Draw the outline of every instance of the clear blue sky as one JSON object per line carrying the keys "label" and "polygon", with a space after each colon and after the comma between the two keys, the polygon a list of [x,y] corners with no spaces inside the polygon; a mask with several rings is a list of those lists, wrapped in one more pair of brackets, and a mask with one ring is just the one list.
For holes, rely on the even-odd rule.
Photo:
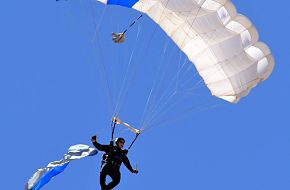
{"label": "clear blue sky", "polygon": [[[1,189],[23,189],[25,183],[37,169],[52,161],[60,159],[70,145],[79,143],[90,144],[90,137],[94,134],[98,135],[100,142],[107,143],[110,133],[110,113],[107,94],[100,80],[95,51],[92,41],[95,26],[99,19],[103,8],[101,4],[83,0],[71,2],[39,1],[2,1],[0,11],[1,24],[0,31],[0,89],[0,121],[1,131],[0,136],[1,148]],[[290,190],[290,99],[290,78],[289,39],[290,29],[289,20],[290,16],[288,0],[278,3],[262,0],[249,1],[233,0],[239,12],[248,16],[256,26],[260,34],[260,39],[270,46],[276,61],[274,72],[269,79],[255,89],[236,106],[225,103],[216,108],[203,111],[150,130],[144,133],[137,142],[129,155],[132,164],[138,163],[140,174],[134,176],[122,167],[122,182],[116,189],[159,189],[234,190]],[[98,178],[100,155],[71,163],[67,170],[42,189],[48,190],[57,189],[67,189],[74,190],[81,189],[90,190],[99,189]],[[113,8],[107,10],[103,22],[109,24],[100,31],[102,47],[107,64],[113,64],[115,57],[110,55],[111,45],[109,38],[112,27],[120,30],[140,14],[123,9]],[[145,94],[141,85],[132,84],[131,94],[125,104],[124,115],[129,123],[138,124],[144,105],[137,102],[134,97],[141,97]],[[143,65],[158,59],[166,38],[162,31],[158,29],[155,50],[149,60],[143,58],[139,60],[133,59]],[[152,31],[156,26],[145,17],[133,30]],[[125,46],[133,47],[136,32],[130,32]],[[151,78],[154,74],[150,69],[139,78]],[[133,138],[131,133],[119,129],[118,134]],[[130,51],[119,52],[124,59],[128,59]],[[118,81],[116,72],[110,76],[113,81]],[[177,49],[172,60],[179,60]],[[140,40],[140,46],[146,46],[146,40]]]}

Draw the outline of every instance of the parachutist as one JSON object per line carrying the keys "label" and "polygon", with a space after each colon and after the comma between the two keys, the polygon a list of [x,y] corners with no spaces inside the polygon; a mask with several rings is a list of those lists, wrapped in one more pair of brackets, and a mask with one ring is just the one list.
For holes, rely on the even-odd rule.
{"label": "parachutist", "polygon": [[[121,176],[120,169],[121,164],[123,163],[127,167],[129,171],[136,174],[138,173],[138,169],[133,169],[127,156],[128,150],[124,149],[123,151],[124,142],[125,144],[125,139],[120,137],[121,138],[116,138],[115,143],[115,145],[102,145],[97,142],[97,140],[96,136],[92,136],[91,140],[94,146],[100,151],[101,151],[105,152],[103,156],[102,164],[100,174],[100,185],[102,190],[110,190],[117,186],[119,184]],[[113,179],[110,183],[106,184],[106,177],[109,176]]]}

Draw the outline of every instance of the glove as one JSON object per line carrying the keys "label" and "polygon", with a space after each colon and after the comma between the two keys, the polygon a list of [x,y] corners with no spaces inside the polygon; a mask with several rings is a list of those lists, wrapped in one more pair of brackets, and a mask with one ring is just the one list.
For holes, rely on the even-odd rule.
{"label": "glove", "polygon": [[91,141],[94,142],[98,141],[97,140],[97,139],[96,135],[95,135],[91,137]]}
{"label": "glove", "polygon": [[134,169],[131,171],[131,172],[135,174],[138,174],[139,171]]}

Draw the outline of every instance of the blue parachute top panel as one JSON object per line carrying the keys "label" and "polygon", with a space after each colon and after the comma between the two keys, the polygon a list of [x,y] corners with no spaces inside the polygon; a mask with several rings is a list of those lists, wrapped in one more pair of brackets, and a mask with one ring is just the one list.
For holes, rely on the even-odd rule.
{"label": "blue parachute top panel", "polygon": [[111,4],[118,5],[126,7],[132,8],[137,1],[138,3],[138,0],[108,0],[107,4]]}

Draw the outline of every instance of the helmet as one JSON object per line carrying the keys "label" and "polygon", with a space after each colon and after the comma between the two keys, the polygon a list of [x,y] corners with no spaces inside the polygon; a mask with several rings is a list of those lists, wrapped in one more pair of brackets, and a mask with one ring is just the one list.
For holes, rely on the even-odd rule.
{"label": "helmet", "polygon": [[125,139],[121,137],[119,137],[115,139],[115,144],[117,145],[120,141],[124,141],[125,143]]}

